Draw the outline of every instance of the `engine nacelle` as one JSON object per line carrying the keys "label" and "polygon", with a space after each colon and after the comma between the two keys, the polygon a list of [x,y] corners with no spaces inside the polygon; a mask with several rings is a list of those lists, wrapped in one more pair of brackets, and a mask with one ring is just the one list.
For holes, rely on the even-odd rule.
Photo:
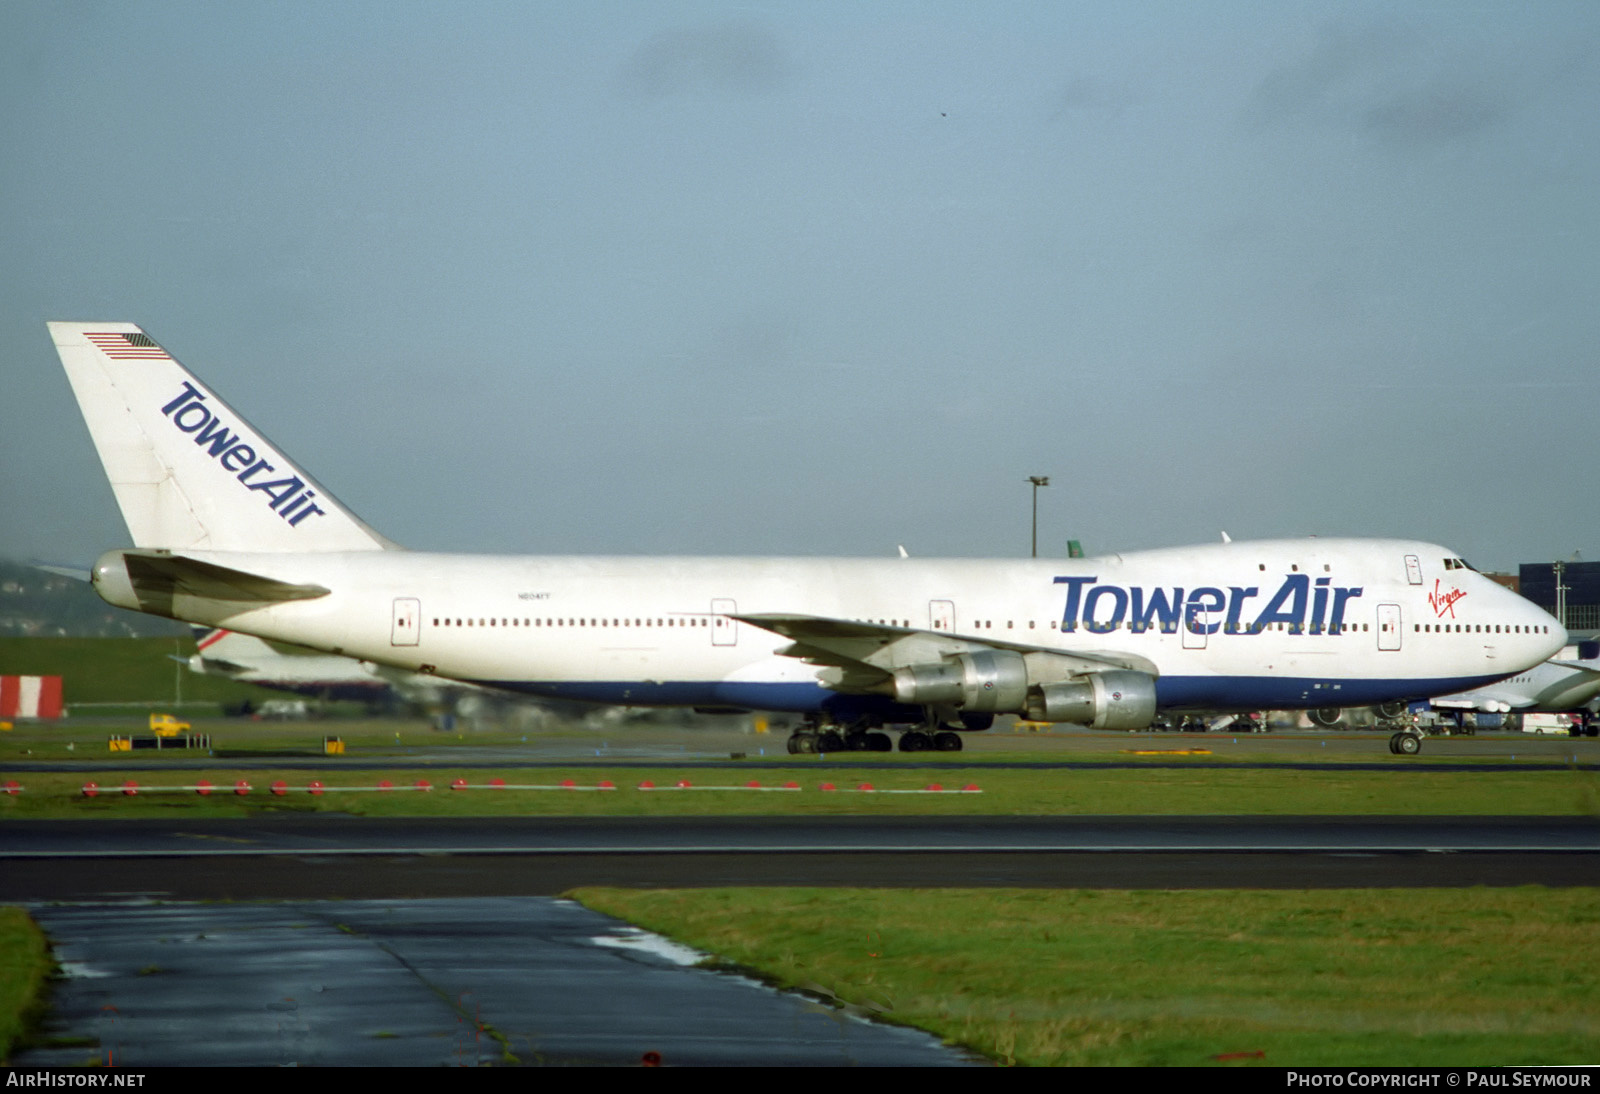
{"label": "engine nacelle", "polygon": [[1026,714],[1032,720],[1044,722],[1068,722],[1100,729],[1140,729],[1150,726],[1156,714],[1155,678],[1145,673],[1125,670],[1115,670],[1088,674],[1067,682],[1044,685],[1028,697]]}
{"label": "engine nacelle", "polygon": [[1056,682],[1040,684],[1031,679],[1024,655],[1008,650],[980,650],[962,653],[937,662],[907,666],[894,670],[893,683],[895,701],[908,705],[955,707],[966,714],[1019,713],[1037,721],[1077,723],[1103,729],[1133,729],[1149,727],[1156,714],[1155,678],[1148,673],[1131,670],[1089,672],[1066,679],[1054,676]]}
{"label": "engine nacelle", "polygon": [[895,700],[906,705],[954,705],[971,712],[1020,712],[1027,698],[1028,674],[1022,655],[1007,650],[981,650],[960,654],[937,663],[909,666],[895,670],[893,683]]}

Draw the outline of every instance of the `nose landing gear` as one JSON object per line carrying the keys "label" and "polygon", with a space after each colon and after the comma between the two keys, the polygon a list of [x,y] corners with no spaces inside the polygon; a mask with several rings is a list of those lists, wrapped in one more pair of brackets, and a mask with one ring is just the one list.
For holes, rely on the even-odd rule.
{"label": "nose landing gear", "polygon": [[1402,731],[1394,734],[1390,739],[1389,746],[1391,753],[1399,755],[1415,755],[1419,753],[1422,741],[1421,736],[1415,733]]}

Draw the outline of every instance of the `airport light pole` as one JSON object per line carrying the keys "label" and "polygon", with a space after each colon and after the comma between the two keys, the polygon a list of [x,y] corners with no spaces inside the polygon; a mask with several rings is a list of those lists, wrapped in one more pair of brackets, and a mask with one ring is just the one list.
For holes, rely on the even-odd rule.
{"label": "airport light pole", "polygon": [[1028,480],[1032,485],[1032,522],[1031,553],[1030,557],[1037,558],[1037,504],[1038,488],[1049,485],[1049,478],[1045,476],[1029,476]]}

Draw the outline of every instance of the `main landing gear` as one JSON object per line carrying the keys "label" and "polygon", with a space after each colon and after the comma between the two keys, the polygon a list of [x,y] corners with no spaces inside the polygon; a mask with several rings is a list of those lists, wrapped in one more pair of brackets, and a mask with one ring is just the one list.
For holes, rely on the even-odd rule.
{"label": "main landing gear", "polygon": [[945,729],[934,730],[920,729],[911,729],[902,733],[899,744],[900,750],[905,752],[928,751],[962,751],[963,741],[958,733]]}
{"label": "main landing gear", "polygon": [[[864,723],[842,726],[835,724],[810,723],[796,730],[787,740],[787,749],[790,754],[808,754],[853,751],[889,752],[894,750],[894,744],[888,733],[877,726]],[[963,742],[960,734],[941,725],[906,728],[900,735],[899,750],[906,752],[935,751],[947,752],[963,750]]]}
{"label": "main landing gear", "polygon": [[790,754],[803,754],[854,751],[888,752],[893,750],[893,743],[887,733],[864,726],[808,725],[797,730],[788,738],[787,747]]}

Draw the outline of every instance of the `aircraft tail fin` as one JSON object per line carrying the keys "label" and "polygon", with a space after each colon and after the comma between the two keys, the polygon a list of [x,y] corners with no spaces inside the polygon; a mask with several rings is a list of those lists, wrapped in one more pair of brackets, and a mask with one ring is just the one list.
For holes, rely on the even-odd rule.
{"label": "aircraft tail fin", "polygon": [[241,665],[250,660],[257,661],[281,657],[270,645],[260,638],[224,629],[201,626],[193,626],[198,654],[207,660]]}
{"label": "aircraft tail fin", "polygon": [[396,549],[395,545],[366,525],[134,324],[125,323],[50,322],[51,334],[135,545],[142,548],[283,552],[315,552]]}

